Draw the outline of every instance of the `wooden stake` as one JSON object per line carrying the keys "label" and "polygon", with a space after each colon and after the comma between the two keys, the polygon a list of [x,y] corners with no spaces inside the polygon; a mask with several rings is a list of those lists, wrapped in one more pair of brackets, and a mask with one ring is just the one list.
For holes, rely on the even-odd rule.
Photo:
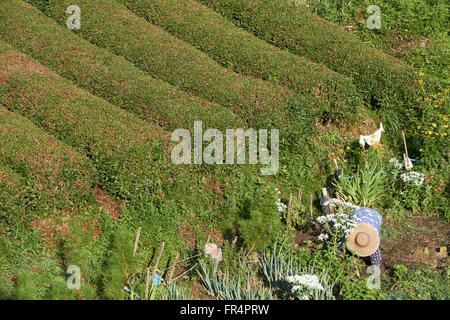
{"label": "wooden stake", "polygon": [[302,201],[302,188],[299,188],[298,193],[298,201],[299,207],[301,207]]}
{"label": "wooden stake", "polygon": [[312,220],[313,218],[313,196],[314,195],[310,194],[310,214]]}
{"label": "wooden stake", "polygon": [[162,243],[160,252],[157,259],[153,270],[153,274],[155,274],[157,270],[158,265],[160,261],[163,251],[164,250],[165,242],[163,241]]}
{"label": "wooden stake", "polygon": [[290,193],[289,202],[288,201],[287,216],[286,221],[289,226],[290,223],[290,213],[292,202],[292,193]]}
{"label": "wooden stake", "polygon": [[403,129],[402,132],[402,136],[404,144],[405,152],[407,159],[409,159],[407,147],[405,135]]}
{"label": "wooden stake", "polygon": [[[298,196],[297,197],[298,201],[299,213],[301,213],[302,197],[302,188],[299,188],[298,192]],[[298,225],[297,224],[296,220],[294,220],[294,226]]]}
{"label": "wooden stake", "polygon": [[148,297],[149,285],[150,269],[151,268],[147,268],[147,270],[146,275],[147,273],[146,280],[146,285],[144,298],[147,299]]}
{"label": "wooden stake", "polygon": [[140,235],[141,231],[141,227],[139,227],[137,231],[135,239],[133,253],[133,257],[136,253],[137,249]]}
{"label": "wooden stake", "polygon": [[179,252],[177,252],[175,256],[174,261],[169,273],[168,280],[168,285],[170,285],[175,268],[179,257]]}
{"label": "wooden stake", "polygon": [[336,159],[335,157],[333,161],[334,163],[336,171],[337,169],[338,171],[339,167]]}

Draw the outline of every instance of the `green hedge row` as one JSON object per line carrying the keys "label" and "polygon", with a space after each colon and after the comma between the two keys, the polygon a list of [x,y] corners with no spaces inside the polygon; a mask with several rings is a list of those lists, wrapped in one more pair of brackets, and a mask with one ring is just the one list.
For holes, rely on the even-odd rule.
{"label": "green hedge row", "polygon": [[188,42],[204,52],[224,66],[230,68],[238,73],[261,78],[287,87],[301,94],[307,94],[315,97],[318,103],[329,104],[331,109],[338,108],[342,106],[353,106],[361,104],[356,88],[353,84],[351,79],[343,76],[309,60],[291,53],[285,50],[281,50],[256,37],[252,34],[237,27],[227,19],[205,6],[193,0],[118,0],[135,13],[153,23],[166,29],[179,38]]}
{"label": "green hedge row", "polygon": [[399,103],[411,100],[417,89],[417,78],[412,67],[365,44],[352,34],[322,19],[318,16],[309,12],[307,8],[301,5],[295,5],[297,1],[287,0],[199,0],[204,4],[231,19],[239,26],[252,32],[259,37],[279,47],[327,66],[331,69],[348,76],[352,77],[367,101],[376,106],[381,105],[395,106]]}
{"label": "green hedge row", "polygon": [[[100,98],[91,95],[20,53],[9,50],[3,51],[0,45],[0,97],[3,103],[9,110],[17,112],[28,118],[36,125],[42,128],[91,159],[98,172],[98,182],[113,195],[125,198],[129,198],[139,193],[145,195],[161,192],[161,183],[171,172],[169,167],[171,163],[168,154],[168,137],[162,130],[112,105]],[[14,148],[21,148],[18,143]]]}
{"label": "green hedge row", "polygon": [[242,126],[242,122],[228,109],[187,94],[163,81],[155,79],[137,68],[131,63],[74,35],[67,27],[61,27],[34,7],[22,1],[16,0],[6,0],[1,3],[0,20],[2,27],[0,31],[0,38],[10,43],[16,48],[37,60],[62,76],[68,78],[79,86],[104,99],[133,113],[146,120],[150,120],[168,129],[183,128],[192,128],[194,120],[202,120],[205,124],[215,128],[228,128],[236,126]]}
{"label": "green hedge row", "polygon": [[[37,0],[26,1],[37,6],[40,10],[64,26],[68,17],[65,13],[66,8],[70,5],[76,4],[80,7],[82,16],[82,26],[76,32],[89,41],[116,54],[121,55],[149,74],[210,101],[218,103],[229,108],[238,115],[250,126],[254,128],[280,128],[298,125],[296,119],[289,123],[290,117],[287,113],[286,107],[290,102],[295,93],[283,87],[258,79],[239,75],[221,66],[204,53],[198,50],[159,27],[149,23],[145,20],[138,17],[124,6],[115,1],[83,0],[65,0],[57,2],[44,2]],[[306,109],[312,109],[314,105],[312,98],[306,97],[302,103]]]}
{"label": "green hedge row", "polygon": [[[94,177],[94,169],[88,160],[69,147],[35,126],[28,120],[0,106],[0,164],[7,166],[21,174],[28,183],[35,186],[35,190],[40,196],[39,202],[42,210],[60,209],[71,208],[81,204],[85,201],[93,201],[91,187]],[[9,61],[2,53],[0,57]],[[0,82],[3,88],[4,82],[3,77]]]}
{"label": "green hedge row", "polygon": [[[0,219],[0,242],[3,235],[6,235],[9,230],[26,216],[30,214],[30,207],[36,206],[36,198],[40,197],[32,197],[38,193],[36,192],[27,195],[27,187],[24,176],[23,177],[12,169],[1,162],[0,163],[0,215],[3,219]],[[0,107],[0,113],[3,113],[2,107]],[[2,276],[0,272],[0,279],[3,280]]]}

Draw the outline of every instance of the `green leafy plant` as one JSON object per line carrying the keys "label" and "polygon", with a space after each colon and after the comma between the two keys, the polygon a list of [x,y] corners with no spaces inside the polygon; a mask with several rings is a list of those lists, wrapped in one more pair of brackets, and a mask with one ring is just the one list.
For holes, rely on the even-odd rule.
{"label": "green leafy plant", "polygon": [[342,199],[356,205],[366,207],[371,207],[377,204],[384,197],[384,181],[385,177],[383,172],[381,172],[378,166],[373,166],[368,170],[358,170],[354,176],[342,178],[338,185],[338,190]]}

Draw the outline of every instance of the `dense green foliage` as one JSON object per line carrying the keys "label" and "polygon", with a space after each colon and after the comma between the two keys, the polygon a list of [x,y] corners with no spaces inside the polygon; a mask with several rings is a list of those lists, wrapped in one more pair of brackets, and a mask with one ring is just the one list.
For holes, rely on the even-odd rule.
{"label": "dense green foliage", "polygon": [[[287,90],[272,84],[247,77],[240,76],[233,72],[220,66],[205,54],[172,36],[167,32],[137,17],[124,6],[114,1],[82,1],[77,1],[77,5],[84,8],[83,21],[83,28],[76,32],[84,38],[97,45],[122,56],[153,76],[165,80],[171,84],[229,108],[255,128],[270,128],[287,120],[284,108],[293,94]],[[43,12],[65,26],[66,17],[60,14],[73,2],[67,1],[54,2],[38,1],[26,1],[35,5]]]}
{"label": "dense green foliage", "polygon": [[353,78],[355,83],[366,100],[375,107],[380,106],[398,107],[407,105],[417,91],[416,73],[410,66],[365,44],[356,37],[311,13],[303,6],[295,5],[295,1],[287,0],[263,0],[259,1],[245,0],[201,0],[201,2],[213,8],[234,21],[237,25],[249,30],[268,42],[327,66],[331,69]]}
{"label": "dense green foliage", "polygon": [[113,194],[123,198],[129,198],[139,190],[156,191],[158,187],[158,182],[153,180],[155,170],[164,168],[155,165],[167,152],[166,143],[161,136],[162,131],[112,105],[101,99],[82,91],[67,80],[61,78],[28,58],[14,51],[1,52],[0,73],[7,81],[3,83],[0,92],[4,105],[10,110],[21,113],[38,126],[47,130],[92,160],[99,173],[100,184]]}
{"label": "dense green foliage", "polygon": [[121,0],[128,8],[149,21],[166,29],[179,38],[184,40],[206,53],[224,66],[242,74],[258,77],[282,85],[299,93],[307,94],[313,97],[316,105],[327,105],[324,109],[330,112],[341,110],[343,105],[347,110],[361,103],[357,91],[350,79],[344,77],[304,58],[272,46],[249,33],[235,26],[225,18],[195,1],[190,0],[148,1]]}
{"label": "dense green foliage", "polygon": [[[447,241],[444,231],[450,218],[448,206],[449,170],[448,136],[449,88],[441,89],[446,83],[447,5],[441,0],[395,0],[390,4],[374,0],[382,9],[382,29],[372,30],[365,28],[367,0],[298,1],[292,0],[124,0],[118,1],[90,0],[3,0],[0,7],[0,299],[145,299],[146,283],[150,283],[148,299],[249,299],[449,299]],[[174,165],[171,160],[170,131],[182,127],[191,130],[195,120],[203,120],[203,126],[223,130],[231,127],[280,129],[280,168],[276,176],[260,176],[260,165]],[[319,199],[334,170],[333,158],[343,173],[338,188],[342,199],[378,210],[383,216],[381,247],[383,257],[381,289],[369,289],[370,272],[359,258],[340,245],[351,221],[346,214],[323,217]],[[357,137],[374,131],[381,119],[386,130],[379,143],[362,149]],[[162,242],[166,244],[155,272],[168,282],[176,254],[180,257],[171,282],[156,286],[145,275],[153,272]],[[81,29],[69,31],[66,27],[68,5],[81,7]],[[216,265],[202,252],[207,238],[222,248],[222,260]],[[80,267],[80,289],[68,288],[71,266]],[[409,158],[419,159],[408,172],[402,162],[405,151],[401,134],[404,129]],[[412,41],[417,53],[403,47],[404,41]],[[138,227],[142,229],[135,253],[133,245]],[[309,278],[310,286],[301,283],[301,277]],[[355,207],[346,206],[343,213],[350,213]]]}
{"label": "dense green foliage", "polygon": [[[336,0],[329,1],[317,0],[307,0],[306,3],[311,11],[332,22],[338,23],[359,37],[362,41],[367,42],[386,53],[399,58],[413,66],[418,70],[442,80],[448,86],[450,82],[450,72],[447,64],[450,59],[448,31],[450,27],[449,13],[450,3],[445,0],[393,0],[388,2],[380,0],[354,0],[350,1]],[[371,4],[380,7],[381,19],[381,29],[371,30],[366,27],[366,22],[369,15],[367,10]]]}
{"label": "dense green foliage", "polygon": [[[92,201],[91,187],[94,177],[94,170],[88,160],[66,145],[55,139],[44,131],[36,127],[28,120],[14,113],[8,111],[0,105],[0,163],[12,169],[33,185],[36,193],[33,206],[43,212],[50,212],[54,210],[69,209],[80,205],[86,201]],[[7,219],[11,218],[18,222],[20,214],[13,214],[2,217]]]}
{"label": "dense green foliage", "polygon": [[[38,10],[22,1],[9,0],[1,5],[6,8],[0,12],[0,21],[4,27],[0,32],[0,38],[10,42],[13,46],[37,60],[62,76],[71,80],[79,86],[130,112],[142,118],[163,126],[168,130],[179,128],[192,128],[194,120],[202,120],[205,125],[221,129],[242,126],[241,122],[228,110],[216,104],[205,101],[176,89],[163,81],[152,78],[137,68],[131,63],[76,36],[65,27],[61,27]],[[28,23],[31,18],[33,23]]]}

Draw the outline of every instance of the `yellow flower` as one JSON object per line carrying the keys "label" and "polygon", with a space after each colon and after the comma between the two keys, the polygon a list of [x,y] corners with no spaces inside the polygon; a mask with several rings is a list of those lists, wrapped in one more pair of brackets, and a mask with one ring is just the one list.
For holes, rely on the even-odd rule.
{"label": "yellow flower", "polygon": [[420,74],[419,72],[419,76],[424,76],[424,73],[422,71]]}
{"label": "yellow flower", "polygon": [[419,149],[420,152],[423,152],[423,149]]}
{"label": "yellow flower", "polygon": [[432,123],[432,126],[435,127],[436,127],[436,123]]}
{"label": "yellow flower", "polygon": [[423,80],[421,79],[419,80],[418,81],[419,84],[423,84]]}

